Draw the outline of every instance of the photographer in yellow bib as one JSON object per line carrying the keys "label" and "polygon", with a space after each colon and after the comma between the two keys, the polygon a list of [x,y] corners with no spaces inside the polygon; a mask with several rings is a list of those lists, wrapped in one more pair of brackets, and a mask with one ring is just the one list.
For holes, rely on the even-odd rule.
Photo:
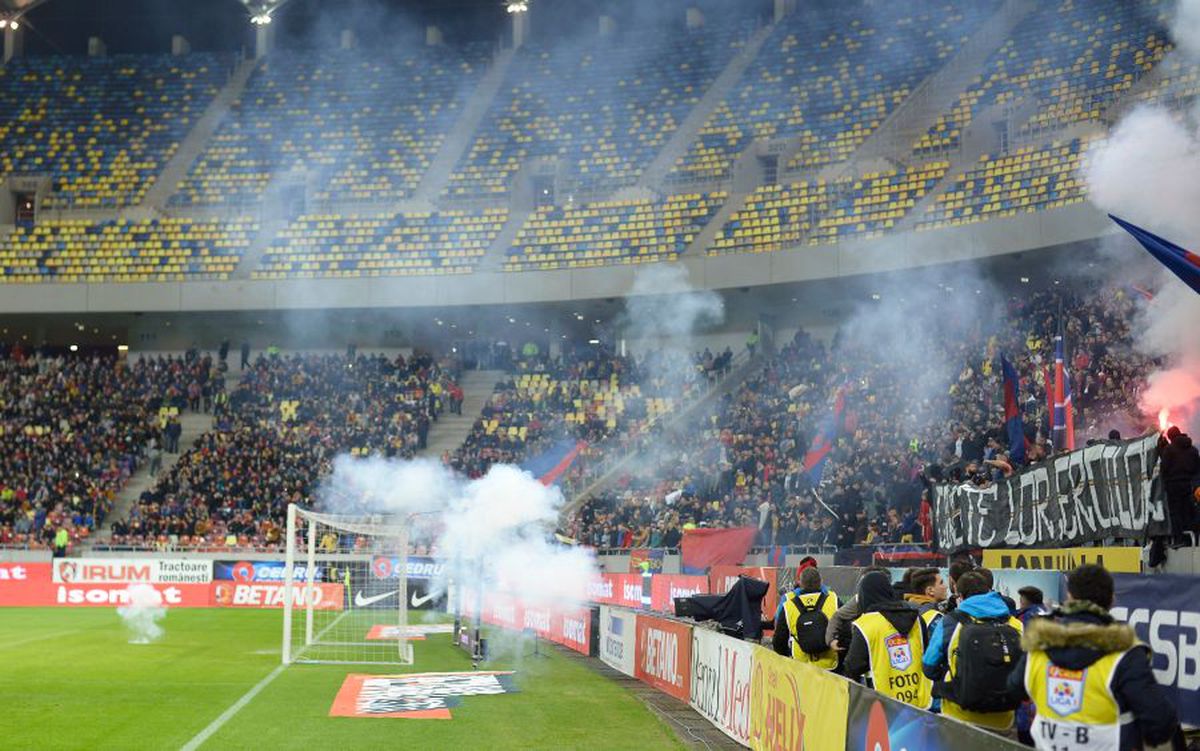
{"label": "photographer in yellow bib", "polygon": [[1009,690],[1015,697],[1032,699],[1037,711],[1030,731],[1036,748],[1046,751],[1129,751],[1170,743],[1173,748],[1183,749],[1183,738],[1175,710],[1160,689],[1151,670],[1149,647],[1139,642],[1131,626],[1116,621],[1107,613],[1114,603],[1113,577],[1101,566],[1086,563],[1068,575],[1068,600],[1048,618],[1032,618],[1026,626],[1023,643],[1026,652],[1008,678]]}
{"label": "photographer in yellow bib", "polygon": [[862,680],[865,675],[876,691],[922,709],[930,709],[932,702],[932,682],[922,673],[922,660],[927,638],[926,628],[916,606],[898,598],[887,573],[873,571],[863,576],[859,583],[856,596],[862,613],[853,623],[850,647],[844,665],[845,676],[853,680]]}

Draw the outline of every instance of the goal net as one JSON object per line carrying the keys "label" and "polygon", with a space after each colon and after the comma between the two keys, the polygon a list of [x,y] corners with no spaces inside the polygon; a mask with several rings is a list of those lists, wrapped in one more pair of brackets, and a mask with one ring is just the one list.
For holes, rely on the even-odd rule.
{"label": "goal net", "polygon": [[375,516],[346,516],[317,513],[293,505],[289,505],[285,570],[284,574],[282,662],[286,663],[383,664],[411,664],[413,659],[408,609],[407,577],[410,518]]}

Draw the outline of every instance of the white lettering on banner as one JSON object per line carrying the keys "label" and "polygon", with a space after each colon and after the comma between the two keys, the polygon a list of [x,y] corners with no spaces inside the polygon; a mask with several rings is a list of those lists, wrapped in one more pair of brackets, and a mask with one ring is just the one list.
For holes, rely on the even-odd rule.
{"label": "white lettering on banner", "polygon": [[669,586],[669,596],[672,601],[678,597],[689,597],[700,593],[702,589],[698,586],[686,587],[677,587],[672,582]]}
{"label": "white lettering on banner", "polygon": [[603,579],[598,581],[590,582],[587,588],[587,595],[590,600],[611,599],[613,592],[613,585],[611,580]]}
{"label": "white lettering on banner", "polygon": [[646,643],[643,669],[647,674],[673,685],[678,685],[682,682],[677,672],[678,638],[674,633],[666,632],[649,626],[646,632]]}
{"label": "white lettering on banner", "polygon": [[[57,587],[56,600],[57,604],[127,605],[129,600],[128,590],[86,587],[71,587],[61,585]],[[174,587],[165,587],[158,590],[162,596],[164,605],[176,605],[182,602],[180,590]]]}
{"label": "white lettering on banner", "polygon": [[155,584],[203,584],[212,581],[212,560],[161,559],[141,560],[106,559],[59,559],[54,561],[52,576],[54,583],[79,584],[148,583]]}
{"label": "white lettering on banner", "polygon": [[[247,583],[237,583],[235,587],[232,604],[253,607],[282,607],[286,587],[275,584]],[[292,601],[294,607],[305,607],[309,604],[305,599],[305,593],[310,589],[301,583],[292,587]],[[320,605],[323,600],[323,591],[321,587],[315,586],[311,589],[312,593],[311,603],[314,607]]]}
{"label": "white lettering on banner", "polygon": [[1193,691],[1200,690],[1200,612],[1157,609],[1152,612],[1146,608],[1138,608],[1131,611],[1124,607],[1114,607],[1110,613],[1116,620],[1125,622],[1136,630],[1143,626],[1147,627],[1149,646],[1154,654],[1163,656],[1166,661],[1165,667],[1154,667],[1153,672],[1158,683],[1168,686],[1175,685],[1184,690]]}
{"label": "white lettering on banner", "polygon": [[0,581],[17,580],[27,580],[27,569],[23,566],[19,564],[14,565],[0,564]]}
{"label": "white lettering on banner", "polygon": [[540,610],[527,609],[524,614],[524,628],[544,633],[550,632],[550,615],[548,611]]}
{"label": "white lettering on banner", "polygon": [[625,583],[623,586],[623,601],[626,603],[640,603],[642,598],[643,588],[641,584],[633,584]]}
{"label": "white lettering on banner", "polygon": [[563,617],[563,637],[567,640],[582,645],[586,645],[587,641],[585,623],[578,619]]}
{"label": "white lettering on banner", "polygon": [[631,676],[635,676],[636,628],[636,615],[603,604],[600,609],[600,633],[601,637],[600,656],[605,663],[625,674]]}
{"label": "white lettering on banner", "polygon": [[698,629],[693,631],[692,655],[692,684],[690,692],[690,704],[733,739],[748,744],[750,728],[750,696],[752,648],[747,644],[710,631]]}
{"label": "white lettering on banner", "polygon": [[492,611],[493,618],[497,621],[502,624],[510,625],[515,624],[515,607],[510,603],[498,604],[493,606]]}

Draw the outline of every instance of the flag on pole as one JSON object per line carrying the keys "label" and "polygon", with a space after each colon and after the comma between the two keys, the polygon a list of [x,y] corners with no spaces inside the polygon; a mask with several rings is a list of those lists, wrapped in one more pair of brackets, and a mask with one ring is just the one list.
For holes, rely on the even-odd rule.
{"label": "flag on pole", "polygon": [[1001,354],[1000,358],[1002,371],[1003,381],[1004,415],[1006,432],[1009,439],[1009,453],[1014,464],[1023,464],[1026,458],[1024,428],[1020,409],[1019,394],[1019,379],[1013,365]]}
{"label": "flag on pole", "polygon": [[1062,321],[1060,316],[1059,327],[1054,339],[1055,345],[1055,372],[1053,438],[1053,443],[1055,450],[1074,450],[1073,410],[1067,369],[1065,363]]}
{"label": "flag on pole", "polygon": [[1151,254],[1181,280],[1195,291],[1200,294],[1200,256],[1176,245],[1141,228],[1131,224],[1109,213],[1110,218],[1129,233]]}
{"label": "flag on pole", "polygon": [[820,485],[828,458],[841,432],[845,407],[846,386],[841,386],[836,392],[833,406],[830,413],[823,419],[807,453],[804,457],[803,466],[810,479],[811,484],[815,487]]}
{"label": "flag on pole", "polygon": [[1054,383],[1052,371],[1048,364],[1043,366],[1043,379],[1046,395],[1046,403],[1048,419],[1047,427],[1048,431],[1045,435],[1052,438],[1055,424],[1054,401]]}

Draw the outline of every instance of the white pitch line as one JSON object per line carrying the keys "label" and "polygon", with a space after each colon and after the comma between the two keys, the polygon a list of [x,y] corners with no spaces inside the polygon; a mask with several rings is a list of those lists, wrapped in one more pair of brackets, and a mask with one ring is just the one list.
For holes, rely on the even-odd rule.
{"label": "white pitch line", "polygon": [[251,701],[259,693],[276,678],[280,675],[287,666],[281,664],[265,677],[219,716],[183,746],[181,751],[194,751],[198,748],[214,734],[227,722]]}
{"label": "white pitch line", "polygon": [[28,638],[19,639],[15,642],[6,642],[0,645],[0,649],[11,649],[36,642],[43,642],[47,639],[52,639],[68,635],[68,633],[77,633],[84,629],[71,629],[66,631],[51,631],[48,633],[44,633],[40,636],[32,636]]}

